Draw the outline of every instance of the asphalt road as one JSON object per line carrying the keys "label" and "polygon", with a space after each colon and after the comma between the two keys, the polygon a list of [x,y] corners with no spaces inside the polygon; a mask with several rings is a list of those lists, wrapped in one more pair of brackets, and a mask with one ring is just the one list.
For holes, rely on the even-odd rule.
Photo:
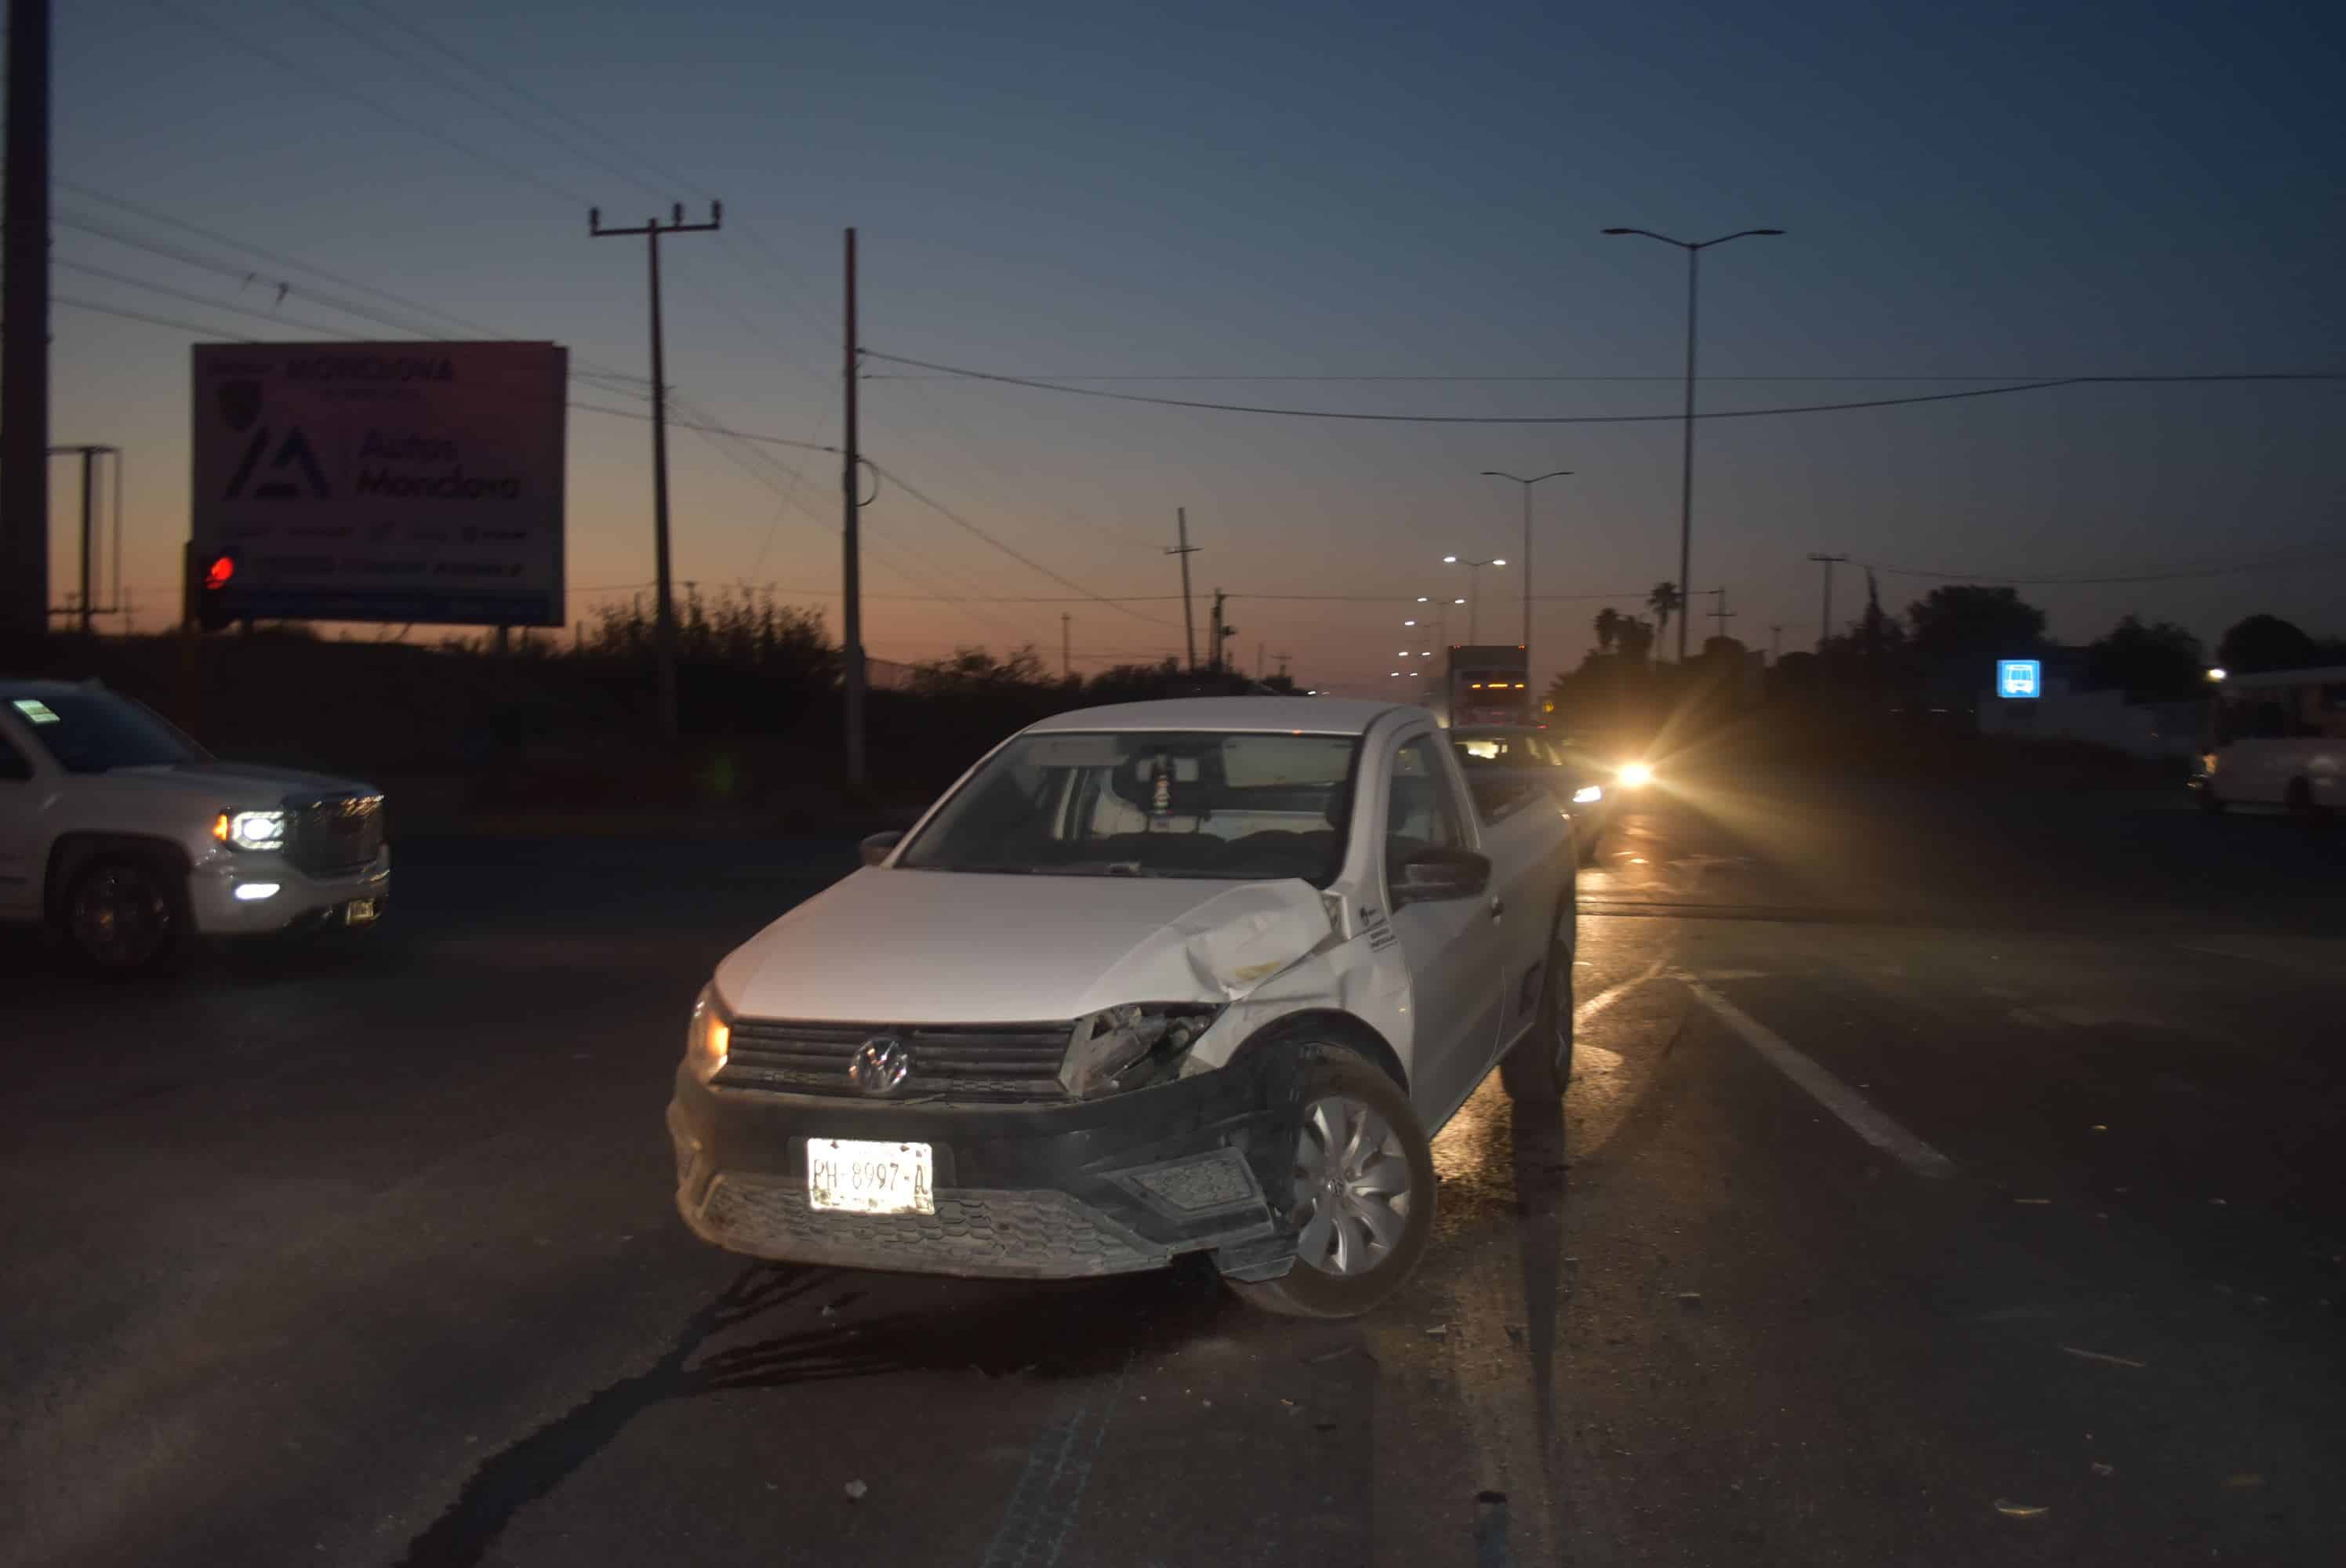
{"label": "asphalt road", "polygon": [[1749,774],[1658,793],[1625,820],[1581,888],[1578,1073],[1562,1105],[1515,1109],[1489,1083],[1438,1142],[1439,1233],[1420,1274],[1392,1308],[1355,1324],[1297,1324],[1253,1315],[1198,1269],[1055,1287],[750,1266],[693,1242],[673,1215],[662,1109],[692,993],[723,950],[851,864],[844,845],[514,840],[402,844],[393,920],[360,939],[113,988],[60,975],[31,942],[0,944],[0,1559],[12,1563],[1191,1564],[2334,1563],[2346,1553],[2346,851],[2273,820],[2208,820],[2143,799]]}

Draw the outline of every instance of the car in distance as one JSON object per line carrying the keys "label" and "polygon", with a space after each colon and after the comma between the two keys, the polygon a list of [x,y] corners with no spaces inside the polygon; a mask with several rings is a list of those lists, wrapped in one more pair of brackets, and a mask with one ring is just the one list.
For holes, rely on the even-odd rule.
{"label": "car in distance", "polygon": [[281,769],[219,762],[150,709],[97,683],[0,679],[0,921],[46,925],[91,967],[121,973],[161,965],[190,937],[237,937],[372,923],[385,910],[390,882],[382,794],[364,784]]}
{"label": "car in distance", "polygon": [[[1629,785],[1627,770],[1597,764],[1589,748],[1573,737],[1535,727],[1481,725],[1452,728],[1447,733],[1477,800],[1495,801],[1523,788],[1543,788],[1562,801],[1574,821],[1581,864],[1592,864]],[[1641,786],[1647,779],[1641,769],[1635,783]]]}
{"label": "car in distance", "polygon": [[1575,860],[1569,819],[1535,795],[1493,817],[1477,810],[1433,715],[1421,708],[1330,699],[1250,697],[1140,703],[1062,714],[1019,732],[980,761],[910,831],[865,840],[865,867],[788,913],[721,961],[693,1010],[668,1114],[681,1216],[704,1240],[757,1257],[966,1276],[1075,1277],[1145,1269],[1205,1251],[1240,1293],[1273,1311],[1338,1318],[1369,1310],[1402,1284],[1428,1243],[1435,1194],[1428,1141],[1497,1064],[1511,1095],[1553,1100],[1571,1069]]}

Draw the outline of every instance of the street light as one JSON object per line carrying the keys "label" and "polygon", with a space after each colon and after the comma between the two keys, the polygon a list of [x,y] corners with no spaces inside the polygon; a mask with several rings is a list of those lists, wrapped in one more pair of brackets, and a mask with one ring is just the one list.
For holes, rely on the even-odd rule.
{"label": "street light", "polygon": [[[1682,443],[1681,548],[1678,585],[1682,595],[1689,593],[1691,477],[1696,387],[1698,258],[1701,250],[1744,237],[1780,236],[1786,231],[1777,229],[1751,229],[1698,242],[1684,241],[1644,229],[1617,227],[1601,230],[1606,236],[1637,235],[1683,249],[1688,257],[1687,341]],[[1680,616],[1678,656],[1680,664],[1686,661],[1688,616]]]}
{"label": "street light", "polygon": [[1523,622],[1522,637],[1526,672],[1531,668],[1532,621],[1532,525],[1531,492],[1534,485],[1547,479],[1570,475],[1575,471],[1553,471],[1528,479],[1501,471],[1481,471],[1482,476],[1499,477],[1517,483],[1523,489]]}
{"label": "street light", "polygon": [[1470,580],[1469,596],[1464,599],[1453,602],[1467,604],[1469,611],[1469,645],[1476,642],[1477,629],[1476,612],[1478,607],[1477,601],[1478,572],[1484,567],[1504,567],[1507,563],[1504,557],[1483,560],[1469,560],[1452,555],[1443,556],[1444,565],[1463,565],[1468,568]]}

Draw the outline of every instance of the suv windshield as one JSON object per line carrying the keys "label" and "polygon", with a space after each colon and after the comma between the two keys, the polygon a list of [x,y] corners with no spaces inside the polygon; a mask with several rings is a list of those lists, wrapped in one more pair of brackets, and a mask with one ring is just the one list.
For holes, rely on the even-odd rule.
{"label": "suv windshield", "polygon": [[1015,738],[952,796],[896,862],[919,870],[1046,875],[1151,876],[1225,880],[1300,878],[1325,887],[1341,870],[1359,741],[1357,736],[1191,732],[1053,732]]}
{"label": "suv windshield", "polygon": [[73,774],[96,774],[120,768],[172,764],[205,759],[205,754],[165,721],[136,703],[102,690],[76,689],[7,697],[8,706],[60,767]]}

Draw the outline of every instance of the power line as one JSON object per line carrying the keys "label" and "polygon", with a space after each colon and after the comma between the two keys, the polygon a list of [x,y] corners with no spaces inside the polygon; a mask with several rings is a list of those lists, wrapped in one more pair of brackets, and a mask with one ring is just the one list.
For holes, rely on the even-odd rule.
{"label": "power line", "polygon": [[236,342],[251,343],[260,341],[217,328],[53,293],[52,303],[90,312],[183,331],[200,337],[215,338]]}
{"label": "power line", "polygon": [[1085,599],[1116,607],[1135,618],[1158,625],[1172,624],[1129,609],[1116,600],[1096,593],[1025,555],[916,488],[899,474],[873,463],[870,466],[881,473],[906,494],[1025,565],[1082,596]]}
{"label": "power line", "polygon": [[[962,377],[1084,397],[1188,409],[1282,417],[1382,423],[1487,425],[1556,425],[1678,423],[1688,417],[1685,412],[1573,416],[1404,414],[1252,405],[1152,396],[974,370],[866,350],[866,357]],[[2074,385],[2325,382],[2346,380],[2346,372],[2316,372],[2066,377],[1903,397],[1740,410],[1698,412],[1690,417],[1699,420],[1721,420],[1891,407],[1983,398]]]}
{"label": "power line", "polygon": [[305,261],[251,244],[148,207],[61,178],[54,182],[60,189],[119,209],[148,221],[196,235],[215,243],[319,277],[343,287],[356,289],[426,317],[435,318],[490,339],[503,336],[496,330]]}
{"label": "power line", "polygon": [[[1034,379],[1050,382],[1357,383],[1657,383],[1682,385],[1683,375],[1567,373],[1506,373],[1158,374],[1064,374],[1037,372]],[[1708,374],[1696,377],[1698,382],[2005,382],[2098,379],[2080,376],[2046,376],[2038,372],[1999,374]],[[948,382],[969,379],[970,372],[921,375],[882,373],[866,376],[867,381]]]}
{"label": "power line", "polygon": [[434,339],[442,334],[395,319],[372,307],[339,300],[312,291],[307,286],[268,276],[252,268],[126,235],[102,226],[66,217],[56,217],[54,223],[232,280],[246,287],[256,282],[277,287],[281,296],[291,296],[413,336]]}
{"label": "power line", "polygon": [[347,341],[364,341],[363,335],[321,324],[219,301],[194,292],[65,257],[51,257],[52,265],[199,305],[287,327]]}
{"label": "power line", "polygon": [[2346,559],[2346,549],[2330,549],[2239,562],[2119,575],[2062,575],[2026,577],[1896,567],[1878,563],[1862,562],[1858,565],[1886,575],[2003,586],[2111,585],[2170,581],[2285,569]]}
{"label": "power line", "polygon": [[[412,131],[474,158],[576,207],[593,206],[593,199],[445,134],[424,121],[416,119],[342,83],[321,83],[340,100],[354,101]],[[268,45],[253,41],[208,17],[168,0],[149,0],[149,4],[185,25],[210,33],[230,46],[259,56],[283,70],[317,80],[317,75]]]}

